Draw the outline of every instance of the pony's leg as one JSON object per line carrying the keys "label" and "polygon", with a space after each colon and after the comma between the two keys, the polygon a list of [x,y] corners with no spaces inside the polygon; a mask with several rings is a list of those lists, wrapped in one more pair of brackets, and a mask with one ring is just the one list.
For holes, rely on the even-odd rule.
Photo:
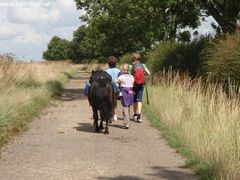
{"label": "pony's leg", "polygon": [[109,122],[109,120],[106,120],[106,124],[105,131],[104,133],[107,134],[109,134],[108,126]]}
{"label": "pony's leg", "polygon": [[104,129],[103,125],[104,115],[103,117],[102,113],[100,113],[100,119],[101,117],[100,125],[100,129],[103,130]]}
{"label": "pony's leg", "polygon": [[94,122],[95,128],[95,132],[99,132],[98,121],[98,113],[97,109],[93,108],[93,112]]}

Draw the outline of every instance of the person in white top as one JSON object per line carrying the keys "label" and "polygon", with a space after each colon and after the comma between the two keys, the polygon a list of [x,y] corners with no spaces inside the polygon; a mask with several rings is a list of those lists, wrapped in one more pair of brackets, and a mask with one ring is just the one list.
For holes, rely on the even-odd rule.
{"label": "person in white top", "polygon": [[120,89],[120,94],[121,92],[120,98],[121,96],[121,102],[123,107],[124,117],[124,127],[128,129],[130,125],[130,113],[129,115],[130,108],[133,104],[133,93],[132,89],[134,84],[134,78],[129,72],[129,65],[127,64],[123,64],[121,68],[121,73],[117,80],[116,79],[116,83],[119,83]]}

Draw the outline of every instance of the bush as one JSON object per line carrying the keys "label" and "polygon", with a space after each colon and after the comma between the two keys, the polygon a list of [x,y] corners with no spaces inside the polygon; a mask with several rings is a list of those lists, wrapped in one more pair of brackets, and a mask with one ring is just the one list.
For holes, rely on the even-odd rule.
{"label": "bush", "polygon": [[131,53],[126,53],[128,54],[125,54],[119,58],[120,63],[125,63],[132,64],[132,60]]}
{"label": "bush", "polygon": [[174,71],[179,71],[182,73],[186,73],[190,75],[191,77],[195,77],[202,73],[202,66],[203,64],[200,57],[200,54],[202,50],[205,46],[208,41],[209,38],[201,37],[203,38],[197,39],[189,43],[170,42],[166,42],[159,45],[154,49],[148,53],[148,58],[147,62],[153,73],[156,73],[165,69],[169,69],[170,68]]}
{"label": "bush", "polygon": [[220,38],[213,42],[208,47],[204,49],[203,54],[202,52],[203,60],[206,62],[204,66],[204,71],[206,71],[214,81],[222,83],[226,85],[230,83],[229,82],[233,83],[238,86],[240,85],[240,31],[235,32],[237,33],[231,35],[229,34],[224,37],[225,38]]}
{"label": "bush", "polygon": [[63,86],[61,82],[57,80],[50,80],[52,81],[48,81],[46,84],[46,87],[48,91],[49,91],[51,96],[53,97],[61,95],[61,94],[63,90]]}

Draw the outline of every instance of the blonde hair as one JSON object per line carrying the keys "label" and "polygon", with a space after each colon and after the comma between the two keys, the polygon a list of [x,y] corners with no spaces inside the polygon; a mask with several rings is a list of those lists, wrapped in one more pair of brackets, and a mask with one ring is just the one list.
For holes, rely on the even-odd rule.
{"label": "blonde hair", "polygon": [[128,73],[129,71],[129,65],[126,63],[124,63],[121,67],[121,71],[125,73]]}
{"label": "blonde hair", "polygon": [[132,60],[135,61],[135,60],[140,61],[141,60],[141,56],[140,53],[132,53]]}

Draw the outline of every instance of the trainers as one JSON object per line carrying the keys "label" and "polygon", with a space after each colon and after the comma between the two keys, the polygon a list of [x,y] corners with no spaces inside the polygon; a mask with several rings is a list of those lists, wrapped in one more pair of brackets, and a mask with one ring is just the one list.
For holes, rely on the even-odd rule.
{"label": "trainers", "polygon": [[134,115],[133,118],[133,120],[137,122],[137,115]]}
{"label": "trainers", "polygon": [[114,114],[113,119],[113,121],[117,121],[117,116],[118,115]]}
{"label": "trainers", "polygon": [[137,119],[138,124],[139,123],[142,123],[142,119]]}
{"label": "trainers", "polygon": [[109,121],[110,125],[113,121],[113,118],[112,117]]}
{"label": "trainers", "polygon": [[126,124],[125,127],[125,129],[129,129],[130,125],[128,124]]}

